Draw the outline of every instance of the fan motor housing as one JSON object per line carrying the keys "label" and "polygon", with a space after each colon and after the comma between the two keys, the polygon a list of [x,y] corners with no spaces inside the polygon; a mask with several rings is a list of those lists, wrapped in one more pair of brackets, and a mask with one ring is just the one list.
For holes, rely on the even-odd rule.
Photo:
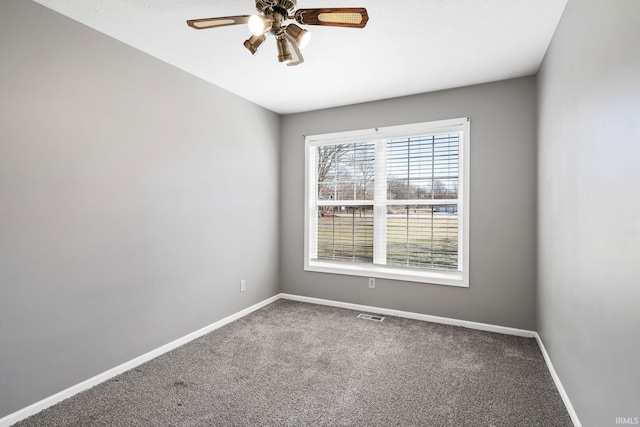
{"label": "fan motor housing", "polygon": [[293,12],[296,7],[296,0],[256,0],[256,9],[264,14],[277,9],[281,9],[285,11],[289,14]]}

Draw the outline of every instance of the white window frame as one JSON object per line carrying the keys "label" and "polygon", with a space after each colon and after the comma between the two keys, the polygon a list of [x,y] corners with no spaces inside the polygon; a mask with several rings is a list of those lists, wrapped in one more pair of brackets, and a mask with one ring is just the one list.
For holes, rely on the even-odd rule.
{"label": "white window frame", "polygon": [[[463,287],[469,287],[469,172],[470,118],[465,117],[454,119],[342,132],[305,136],[305,203],[304,244],[304,271],[370,277]],[[315,198],[317,194],[315,148],[319,146],[370,141],[376,141],[376,150],[382,149],[388,139],[447,133],[448,132],[460,132],[459,159],[458,210],[458,270],[447,271],[388,266],[376,264],[381,251],[374,251],[374,264],[319,260],[313,259],[317,246],[317,202]],[[385,218],[386,204],[382,206],[372,203],[378,221],[374,221],[374,245],[376,245],[375,236],[379,235],[375,230],[386,225],[379,218]],[[386,182],[386,169],[383,158],[376,156],[376,182]],[[411,201],[398,201],[394,200],[394,204],[411,204]],[[361,205],[359,201],[351,204]],[[385,242],[377,242],[385,246]]]}

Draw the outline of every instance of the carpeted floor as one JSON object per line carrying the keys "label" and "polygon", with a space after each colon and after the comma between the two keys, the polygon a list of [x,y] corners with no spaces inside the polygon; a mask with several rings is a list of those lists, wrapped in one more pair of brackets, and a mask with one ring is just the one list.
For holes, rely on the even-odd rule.
{"label": "carpeted floor", "polygon": [[16,427],[43,426],[441,426],[572,426],[569,416],[554,385],[535,340],[388,316],[383,322],[359,319],[354,311],[284,300],[280,300],[188,344],[58,404],[15,425]]}

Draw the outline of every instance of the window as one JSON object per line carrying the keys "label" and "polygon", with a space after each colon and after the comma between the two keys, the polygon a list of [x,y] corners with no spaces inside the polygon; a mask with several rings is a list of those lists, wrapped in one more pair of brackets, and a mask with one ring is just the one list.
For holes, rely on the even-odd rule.
{"label": "window", "polygon": [[468,174],[469,118],[310,136],[306,136],[305,270],[459,286],[468,286]]}

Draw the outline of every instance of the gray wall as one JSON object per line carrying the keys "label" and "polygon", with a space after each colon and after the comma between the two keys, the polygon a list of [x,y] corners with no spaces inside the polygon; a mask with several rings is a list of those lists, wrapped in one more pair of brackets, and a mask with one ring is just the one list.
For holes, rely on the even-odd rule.
{"label": "gray wall", "polygon": [[[239,98],[34,3],[20,0],[1,0],[0,13],[0,417],[17,410],[278,293],[278,170],[279,116]],[[246,278],[248,290],[240,295],[238,282]]]}
{"label": "gray wall", "polygon": [[539,74],[539,242],[538,328],[556,369],[584,426],[614,426],[616,417],[640,417],[640,235],[640,3],[636,0],[570,0]]}
{"label": "gray wall", "polygon": [[[280,182],[281,202],[280,214],[281,226],[280,266],[281,290],[288,293],[376,306],[527,329],[535,329],[536,240],[536,81],[534,76],[512,80],[376,102],[285,116],[282,121],[281,170]],[[368,289],[366,278],[303,271],[304,135],[471,116],[470,288],[462,288],[377,279],[375,291]]]}

